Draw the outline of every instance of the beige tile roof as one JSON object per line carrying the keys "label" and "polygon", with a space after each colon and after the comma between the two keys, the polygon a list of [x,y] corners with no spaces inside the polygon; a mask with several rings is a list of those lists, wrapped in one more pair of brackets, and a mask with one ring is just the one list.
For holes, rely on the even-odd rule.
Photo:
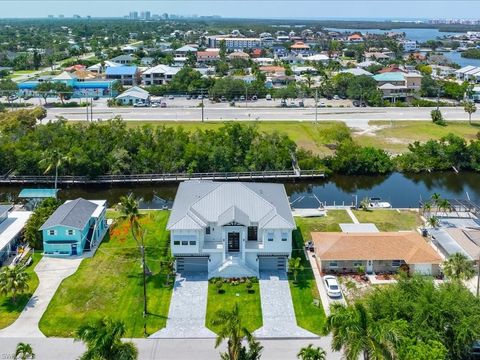
{"label": "beige tile roof", "polygon": [[442,262],[442,259],[430,245],[416,232],[391,232],[369,233],[311,232],[314,243],[316,256],[321,260],[403,260],[408,264],[438,264]]}

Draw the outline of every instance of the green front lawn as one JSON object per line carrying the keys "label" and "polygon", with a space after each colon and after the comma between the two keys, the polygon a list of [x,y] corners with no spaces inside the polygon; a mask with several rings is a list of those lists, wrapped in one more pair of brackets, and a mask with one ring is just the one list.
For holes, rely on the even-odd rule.
{"label": "green front lawn", "polygon": [[218,294],[215,284],[209,282],[208,291],[207,309],[206,320],[206,326],[211,330],[218,334],[219,328],[212,325],[211,322],[215,317],[215,313],[219,310],[231,310],[236,302],[237,303],[244,327],[246,327],[251,333],[262,326],[262,316],[260,294],[259,284],[258,281],[253,283],[252,292],[248,293],[244,283],[237,285],[232,285],[228,283],[223,284],[222,293]]}
{"label": "green front lawn", "polygon": [[308,218],[304,218],[296,217],[295,220],[301,232],[302,237],[305,242],[311,239],[310,232],[339,232],[341,231],[339,223],[352,223],[351,218],[345,210],[328,210],[326,216],[320,217]]}
{"label": "green front lawn", "polygon": [[144,337],[143,328],[146,321],[147,334],[151,334],[165,326],[173,287],[165,285],[165,275],[160,273],[160,260],[169,254],[169,235],[165,229],[169,213],[165,211],[152,211],[140,219],[141,223],[146,231],[145,241],[147,264],[153,274],[148,280],[147,289],[149,315],[144,319],[142,315],[143,309],[143,285],[139,251],[130,233],[128,223],[119,219],[112,227],[93,258],[83,260],[77,272],[63,281],[49,305],[40,322],[40,329],[46,336],[70,337],[79,326],[98,318],[107,317],[124,320],[127,331],[124,337]]}
{"label": "green front lawn", "polygon": [[[292,258],[301,257],[304,269],[298,275],[296,284],[291,273],[289,279],[291,294],[298,326],[316,334],[321,335],[325,319],[325,314],[320,300],[318,307],[314,303],[314,299],[320,299],[315,278],[309,262],[306,258],[303,251],[304,239],[302,235],[304,229],[299,225],[293,233],[293,245]],[[297,218],[297,225],[299,223]]]}
{"label": "green front lawn", "polygon": [[418,212],[410,211],[406,210],[400,211],[389,209],[378,209],[374,210],[368,211],[361,210],[353,211],[360,223],[374,223],[380,231],[401,231],[416,230],[422,223]]}
{"label": "green front lawn", "polygon": [[34,253],[33,256],[33,263],[25,271],[31,276],[28,282],[29,288],[27,292],[23,294],[17,295],[16,304],[13,303],[10,296],[6,296],[0,293],[0,330],[12,324],[18,317],[33,294],[38,286],[39,280],[37,275],[34,270],[36,266],[42,257],[41,253]]}

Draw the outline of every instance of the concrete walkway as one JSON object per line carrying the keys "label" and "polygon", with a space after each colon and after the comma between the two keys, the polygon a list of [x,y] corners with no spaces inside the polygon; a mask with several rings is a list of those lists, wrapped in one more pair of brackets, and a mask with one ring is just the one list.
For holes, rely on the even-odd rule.
{"label": "concrete walkway", "polygon": [[349,215],[352,220],[353,223],[356,224],[360,224],[360,223],[356,217],[353,212],[350,208],[347,208],[346,210],[348,215]]}
{"label": "concrete walkway", "polygon": [[178,275],[175,283],[170,305],[167,323],[166,327],[151,335],[150,338],[213,338],[217,335],[205,327],[205,323],[208,291],[208,285],[207,274],[192,274],[183,276]]}
{"label": "concrete walkway", "polygon": [[265,271],[260,273],[260,289],[263,324],[261,328],[254,332],[255,336],[260,339],[271,338],[318,338],[318,336],[297,326],[296,318],[292,301],[289,283],[285,272],[272,271],[268,272]]}
{"label": "concrete walkway", "polygon": [[39,285],[17,320],[10,326],[0,331],[0,337],[29,337],[33,338],[40,337],[45,337],[38,327],[39,322],[60,284],[65,278],[75,273],[83,259],[81,257],[75,258],[59,258],[43,257],[37,265],[35,271],[39,278]]}

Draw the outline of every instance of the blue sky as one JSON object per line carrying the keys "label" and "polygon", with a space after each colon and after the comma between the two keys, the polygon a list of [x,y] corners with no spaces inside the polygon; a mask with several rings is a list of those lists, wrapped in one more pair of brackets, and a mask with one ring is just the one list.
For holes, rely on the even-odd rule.
{"label": "blue sky", "polygon": [[289,0],[277,1],[272,0],[254,1],[245,0],[241,1],[228,0],[206,1],[197,0],[185,1],[171,1],[153,0],[149,1],[121,0],[113,0],[107,1],[101,0],[79,1],[58,0],[54,1],[32,0],[28,1],[20,0],[0,0],[0,17],[44,17],[50,14],[54,15],[63,14],[70,17],[74,14],[97,16],[121,16],[133,11],[149,10],[153,13],[172,13],[184,15],[220,15],[224,17],[290,18],[387,18],[391,19],[434,18],[480,18],[480,1],[458,1],[454,0],[446,1],[418,1],[414,0],[394,1],[390,0],[324,1],[320,0],[302,1]]}

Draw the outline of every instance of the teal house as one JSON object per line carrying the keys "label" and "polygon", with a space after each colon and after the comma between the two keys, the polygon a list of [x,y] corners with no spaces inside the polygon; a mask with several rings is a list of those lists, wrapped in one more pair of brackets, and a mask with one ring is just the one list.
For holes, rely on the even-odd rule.
{"label": "teal house", "polygon": [[41,227],[43,238],[44,254],[56,256],[76,256],[92,250],[101,242],[108,228],[106,218],[106,200],[87,200],[79,198],[75,200],[68,201],[61,205],[57,209]]}

